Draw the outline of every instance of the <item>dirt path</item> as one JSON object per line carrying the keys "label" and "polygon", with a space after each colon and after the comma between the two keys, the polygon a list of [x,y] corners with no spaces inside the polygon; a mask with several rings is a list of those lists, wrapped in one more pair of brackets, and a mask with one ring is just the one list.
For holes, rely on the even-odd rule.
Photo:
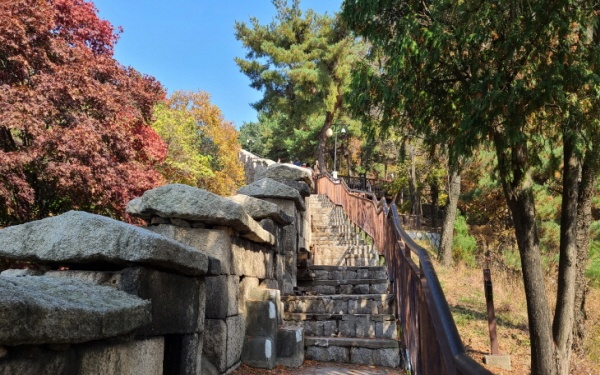
{"label": "dirt path", "polygon": [[301,368],[291,368],[277,367],[271,370],[253,368],[245,365],[243,365],[231,374],[232,375],[302,375],[402,375],[406,374],[402,370],[370,366],[363,366],[335,363],[326,363],[306,360]]}

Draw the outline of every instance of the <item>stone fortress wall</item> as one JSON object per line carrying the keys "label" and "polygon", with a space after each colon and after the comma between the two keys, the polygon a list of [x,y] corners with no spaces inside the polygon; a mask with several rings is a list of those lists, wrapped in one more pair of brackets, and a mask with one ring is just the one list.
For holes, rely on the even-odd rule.
{"label": "stone fortress wall", "polygon": [[190,186],[174,184],[150,190],[128,203],[128,212],[147,221],[147,227],[138,227],[101,216],[77,211],[0,230],[0,257],[29,261],[35,268],[2,271],[0,278],[0,374],[223,374],[231,372],[244,362],[257,367],[271,368],[278,364],[297,368],[304,360],[303,328],[282,326],[280,294],[291,292],[296,285],[297,253],[310,245],[310,218],[306,212],[312,181],[311,170],[284,164],[258,162],[244,153],[247,167],[255,177],[233,197],[224,198]]}

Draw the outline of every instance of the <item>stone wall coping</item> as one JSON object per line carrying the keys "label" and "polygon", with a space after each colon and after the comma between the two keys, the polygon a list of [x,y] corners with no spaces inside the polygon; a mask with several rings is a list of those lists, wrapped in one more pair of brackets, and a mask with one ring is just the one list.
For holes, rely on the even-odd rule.
{"label": "stone wall coping", "polygon": [[79,211],[70,211],[61,215],[10,227],[0,230],[0,257],[43,263],[65,264],[86,263],[115,264],[121,266],[127,266],[133,264],[142,264],[191,276],[204,275],[209,271],[209,255],[178,242],[142,228],[102,216]]}
{"label": "stone wall coping", "polygon": [[150,302],[110,287],[96,285],[78,280],[39,276],[0,276],[0,345],[49,344],[79,343],[119,336],[128,333],[151,322]]}
{"label": "stone wall coping", "polygon": [[279,208],[276,204],[257,198],[242,194],[238,194],[227,198],[241,205],[248,214],[254,219],[258,221],[265,219],[271,219],[278,224],[283,226],[291,224],[294,220],[294,218],[288,215]]}
{"label": "stone wall coping", "polygon": [[258,198],[270,198],[288,200],[293,201],[299,211],[305,211],[306,207],[304,201],[299,192],[295,189],[282,183],[269,178],[263,178],[240,188],[237,192],[238,194],[242,194]]}
{"label": "stone wall coping", "polygon": [[275,238],[246,213],[240,204],[202,189],[182,184],[170,184],[146,191],[142,196],[131,200],[127,206],[127,214],[142,218],[148,221],[157,216],[163,218],[178,219],[215,226],[226,226],[232,228],[242,236],[254,242],[262,243],[275,244]]}

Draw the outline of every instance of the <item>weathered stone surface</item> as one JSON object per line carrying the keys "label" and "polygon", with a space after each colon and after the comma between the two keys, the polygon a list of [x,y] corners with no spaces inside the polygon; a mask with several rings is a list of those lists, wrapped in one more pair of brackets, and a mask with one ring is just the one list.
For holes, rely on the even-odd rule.
{"label": "weathered stone surface", "polygon": [[202,355],[202,359],[201,374],[204,375],[220,375],[221,373],[206,355]]}
{"label": "weathered stone surface", "polygon": [[53,277],[57,277],[69,279],[76,279],[98,285],[107,286],[112,287],[116,289],[120,286],[122,271],[92,271],[70,270],[60,270],[56,271],[49,271],[45,273],[45,276]]}
{"label": "weathered stone surface", "polygon": [[[206,358],[220,373],[225,371],[227,368],[227,326],[224,319],[205,319],[205,329],[204,338],[203,353]],[[207,372],[210,366],[205,366],[203,360],[203,367]]]}
{"label": "weathered stone surface", "polygon": [[206,279],[200,279],[198,295],[198,320],[197,327],[199,332],[204,330],[205,315],[206,309],[207,294],[207,290]]}
{"label": "weathered stone surface", "polygon": [[245,173],[246,179],[246,185],[261,177],[258,177],[268,166],[275,163],[274,161],[268,159],[264,159],[257,156],[245,150],[240,150],[239,157],[240,160],[244,166]]}
{"label": "weathered stone surface", "polygon": [[321,347],[311,346],[306,349],[306,359],[319,361],[326,362],[350,362],[350,352],[349,348],[343,347],[337,347],[333,346],[327,347]]}
{"label": "weathered stone surface", "polygon": [[287,180],[302,181],[308,185],[312,187],[314,183],[313,182],[313,171],[309,168],[305,168],[297,166],[292,164],[282,163],[276,163],[268,166],[266,170],[260,175],[260,178],[270,178],[276,181],[282,182]]}
{"label": "weathered stone surface", "polygon": [[248,241],[244,241],[239,239],[235,239],[232,244],[233,266],[232,272],[240,276],[247,276],[256,277],[260,279],[273,278],[274,250],[272,247],[266,248]]}
{"label": "weathered stone surface", "polygon": [[231,238],[234,234],[232,230],[227,228],[223,229],[187,228],[178,227],[173,225],[155,225],[147,227],[147,229],[154,232],[177,241],[194,248],[220,261],[220,273],[226,274],[230,274],[232,261],[231,252]]}
{"label": "weathered stone surface", "polygon": [[262,337],[268,337],[275,341],[277,335],[277,328],[278,324],[277,313],[277,309],[274,301],[247,301],[246,332],[248,336],[255,337],[261,336]]}
{"label": "weathered stone surface", "polygon": [[39,346],[11,347],[10,357],[3,359],[0,363],[0,375],[29,375],[52,374],[71,374],[70,370],[73,365],[72,357],[69,352],[56,353],[58,352],[45,349]]}
{"label": "weathered stone surface", "polygon": [[238,304],[238,314],[246,314],[246,302],[250,300],[250,295],[252,290],[259,287],[259,279],[255,277],[243,277],[240,281],[239,285]]}
{"label": "weathered stone surface", "polygon": [[259,368],[272,369],[277,364],[275,352],[276,350],[275,343],[272,337],[247,337],[242,352],[242,362],[252,367]]}
{"label": "weathered stone surface", "polygon": [[305,198],[310,196],[311,192],[311,187],[310,189],[309,185],[302,181],[286,180],[282,181],[278,181],[286,185],[295,189],[299,192],[301,196]]}
{"label": "weathered stone surface", "polygon": [[127,210],[129,214],[149,220],[154,216],[182,219],[195,222],[201,222],[207,224],[231,227],[245,237],[257,242],[274,244],[274,239],[271,234],[262,229],[259,224],[246,213],[240,204],[201,189],[181,184],[170,184],[146,191],[141,197],[134,199],[128,203]]}
{"label": "weathered stone surface", "polygon": [[265,279],[264,281],[263,279],[259,285],[260,288],[269,289],[280,289],[279,287],[279,283],[274,279]]}
{"label": "weathered stone surface", "polygon": [[66,280],[42,276],[32,277],[0,277],[0,344],[7,345],[61,343],[78,343],[121,335],[132,331],[150,322],[150,303],[111,288],[93,285],[76,280]]}
{"label": "weathered stone surface", "polygon": [[227,367],[230,368],[240,363],[245,334],[245,318],[241,314],[236,316],[229,317],[226,319],[227,331]]}
{"label": "weathered stone surface", "polygon": [[199,306],[200,308],[199,296],[201,285],[200,279],[138,267],[124,269],[119,289],[148,300],[152,301],[152,322],[138,331],[140,335],[149,336],[184,333],[193,333],[202,329],[198,326]]}
{"label": "weathered stone surface", "polygon": [[38,262],[83,263],[108,263],[120,265],[139,263],[192,275],[202,275],[208,271],[208,258],[206,254],[190,248],[180,243],[138,227],[98,215],[77,211],[71,211],[61,215],[6,228],[0,231],[0,256],[4,257]]}
{"label": "weathered stone surface", "polygon": [[371,365],[396,368],[400,366],[400,361],[399,350],[396,348],[372,349],[356,347],[353,347],[350,354],[351,358],[351,363],[365,365]]}
{"label": "weathered stone surface", "polygon": [[304,200],[297,190],[286,185],[269,178],[263,178],[263,179],[256,181],[251,184],[241,187],[237,192],[238,194],[242,194],[258,198],[271,198],[289,200],[294,202],[298,210],[305,210]]}
{"label": "weathered stone surface", "polygon": [[185,335],[169,335],[165,336],[165,349],[163,371],[161,374],[186,375],[201,375],[202,359],[203,338],[202,334],[197,334]]}
{"label": "weathered stone surface", "polygon": [[207,293],[206,300],[206,318],[213,319],[223,319],[229,316],[238,315],[239,276],[235,275],[222,275],[218,276],[205,277],[206,289]]}
{"label": "weathered stone surface", "polygon": [[293,222],[294,218],[289,216],[276,205],[270,202],[243,194],[238,194],[227,198],[241,205],[248,214],[254,219],[258,221],[265,219],[271,219],[275,222],[281,225],[288,225]]}
{"label": "weathered stone surface", "polygon": [[8,269],[1,272],[0,271],[0,276],[12,277],[31,276],[40,276],[44,274],[44,272],[39,270],[29,269]]}
{"label": "weathered stone surface", "polygon": [[222,373],[240,363],[245,331],[245,318],[241,315],[229,317],[226,319],[206,319],[205,327],[203,353],[207,360],[217,369]]}
{"label": "weathered stone surface", "polygon": [[511,360],[509,355],[484,355],[484,363],[485,363],[490,366],[499,368],[510,371],[511,369]]}
{"label": "weathered stone surface", "polygon": [[304,329],[301,327],[285,327],[278,330],[277,341],[277,363],[284,366],[296,368],[301,366],[304,361]]}
{"label": "weathered stone surface", "polygon": [[97,374],[116,375],[126,374],[131,375],[138,374],[159,375],[163,375],[164,340],[162,336],[139,341],[134,341],[123,343],[105,343],[86,345],[77,349],[79,364],[77,374],[93,375]]}

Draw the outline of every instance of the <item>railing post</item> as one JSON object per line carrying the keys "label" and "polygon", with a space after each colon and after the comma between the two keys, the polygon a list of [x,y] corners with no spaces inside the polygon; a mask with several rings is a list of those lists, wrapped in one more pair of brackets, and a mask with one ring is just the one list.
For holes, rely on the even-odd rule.
{"label": "railing post", "polygon": [[493,298],[493,290],[492,285],[491,274],[490,269],[483,269],[484,281],[484,288],[487,307],[488,322],[490,339],[491,345],[491,354],[495,355],[499,354],[498,342],[497,338],[496,325],[496,321]]}

